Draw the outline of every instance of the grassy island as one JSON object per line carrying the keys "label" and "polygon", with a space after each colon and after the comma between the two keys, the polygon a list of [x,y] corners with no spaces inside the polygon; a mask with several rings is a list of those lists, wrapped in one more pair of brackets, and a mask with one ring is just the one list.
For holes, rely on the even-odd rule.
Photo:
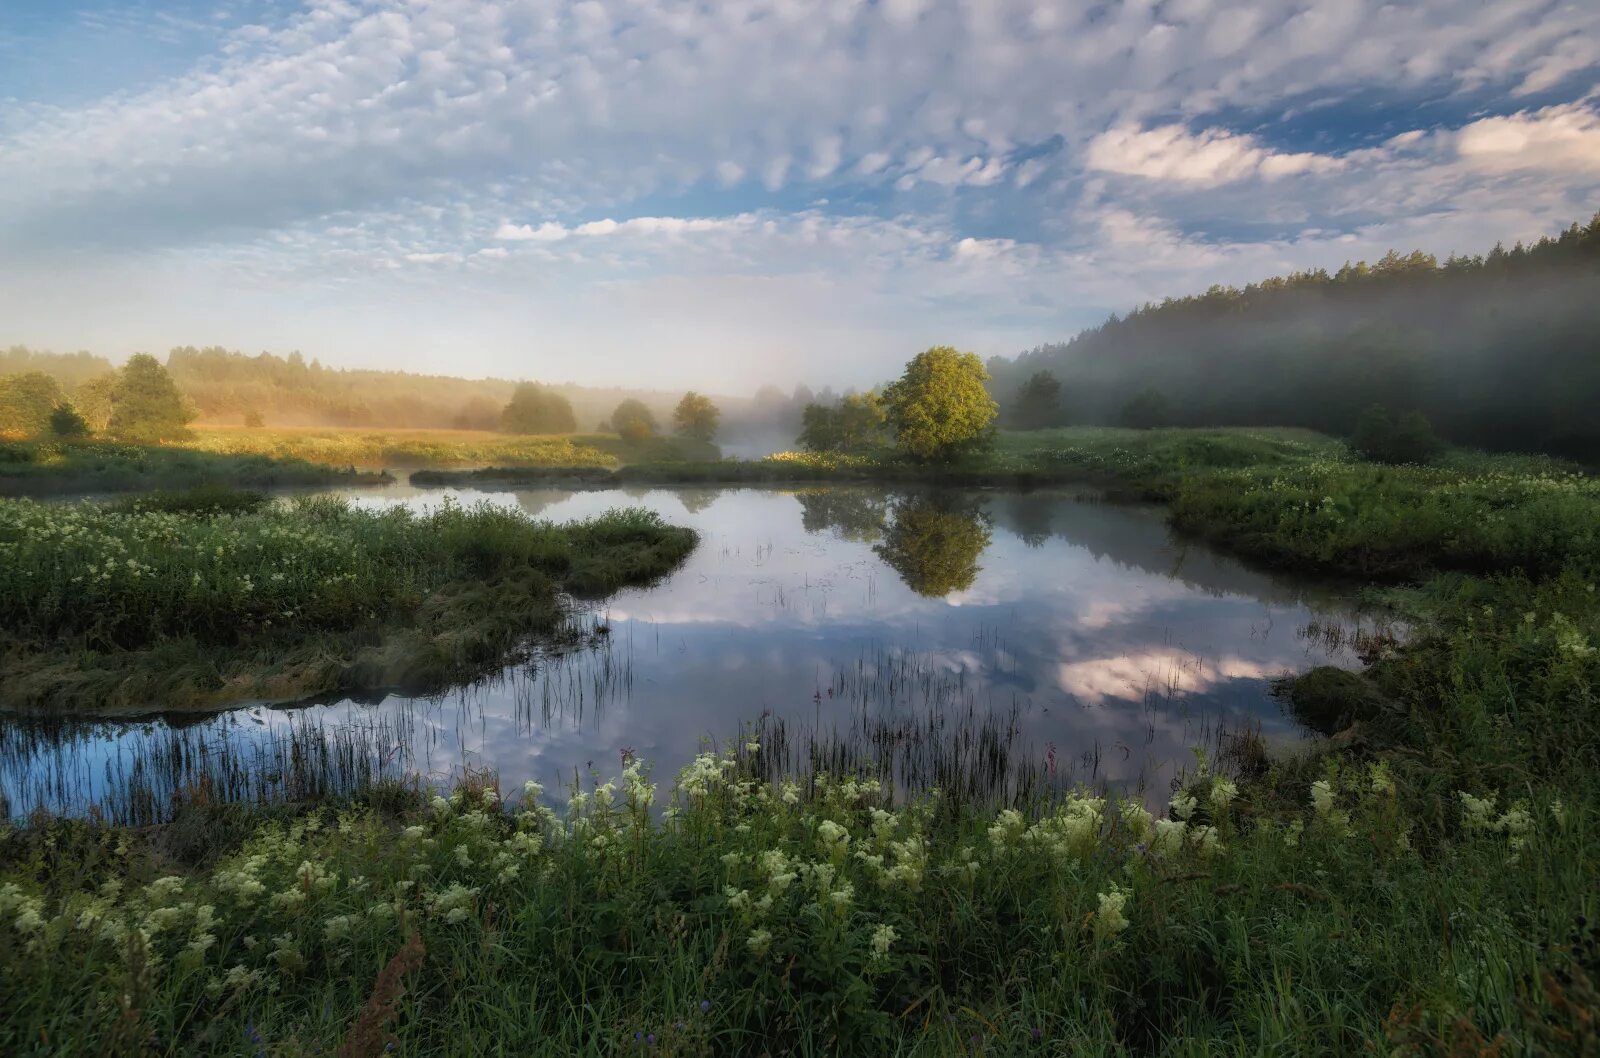
{"label": "grassy island", "polygon": [[427,514],[359,509],[332,498],[306,498],[284,503],[262,494],[201,490],[106,504],[47,505],[25,500],[0,500],[0,627],[7,633],[0,673],[9,707],[50,710],[132,711],[212,706],[249,698],[283,699],[358,688],[438,689],[497,667],[529,643],[530,634],[553,630],[565,611],[562,594],[598,594],[667,573],[694,547],[695,535],[640,512],[617,511],[588,522],[557,526],[486,506],[468,509],[448,504]]}

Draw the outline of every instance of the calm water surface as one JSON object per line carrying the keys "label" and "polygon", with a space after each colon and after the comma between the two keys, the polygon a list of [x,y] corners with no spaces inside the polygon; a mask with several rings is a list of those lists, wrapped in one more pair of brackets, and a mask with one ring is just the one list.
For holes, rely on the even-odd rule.
{"label": "calm water surface", "polygon": [[641,505],[701,531],[702,543],[681,569],[653,587],[625,591],[596,606],[577,623],[607,630],[596,647],[540,657],[480,685],[425,699],[392,696],[289,707],[257,704],[215,716],[34,727],[0,719],[0,785],[15,816],[39,804],[73,812],[97,802],[136,813],[207,769],[229,788],[273,789],[317,747],[328,768],[420,774],[442,783],[466,767],[492,767],[508,790],[531,778],[555,788],[590,767],[611,776],[624,750],[633,750],[668,776],[709,737],[730,738],[761,717],[785,723],[790,742],[866,729],[886,718],[979,722],[998,717],[1019,760],[1050,769],[1060,781],[1085,781],[1158,799],[1196,745],[1214,744],[1222,732],[1257,729],[1269,743],[1301,737],[1269,691],[1270,679],[1321,663],[1354,664],[1345,640],[1315,630],[1370,628],[1347,595],[1270,576],[1170,536],[1157,510],[1093,502],[1066,491],[899,492],[868,488],[472,492],[395,487],[341,493],[360,505],[425,507],[445,500],[513,505],[544,519],[580,519],[617,506]]}

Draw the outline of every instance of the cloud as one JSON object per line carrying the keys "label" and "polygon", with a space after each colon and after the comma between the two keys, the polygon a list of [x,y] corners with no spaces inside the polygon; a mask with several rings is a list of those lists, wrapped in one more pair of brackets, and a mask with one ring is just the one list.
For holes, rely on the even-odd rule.
{"label": "cloud", "polygon": [[[773,358],[818,381],[878,382],[907,347],[951,341],[995,354],[1054,339],[1145,299],[1413,246],[1444,253],[1534,236],[1591,212],[1597,190],[1594,99],[1551,94],[1600,79],[1600,7],[1540,0],[1485,5],[1474,0],[1269,0],[1242,6],[1191,0],[1075,5],[1027,0],[751,0],[722,4],[635,0],[624,5],[563,0],[320,0],[256,8],[263,24],[236,30],[186,71],[147,62],[99,97],[10,99],[0,72],[0,341],[174,345],[204,333],[239,344],[417,358],[438,347],[474,349],[462,370],[524,375],[529,332],[550,343],[616,353],[581,358],[584,371],[674,370],[695,384]],[[1404,133],[1389,118],[1424,103],[1430,123]]]}
{"label": "cloud", "polygon": [[1458,154],[1470,167],[1489,172],[1532,170],[1600,174],[1600,115],[1584,106],[1573,104],[1483,119],[1467,125],[1456,134],[1455,143]]}
{"label": "cloud", "polygon": [[569,232],[562,224],[551,222],[545,222],[536,227],[527,224],[517,225],[506,222],[497,229],[494,235],[496,239],[507,241],[522,241],[551,242],[566,238]]}
{"label": "cloud", "polygon": [[1254,137],[1215,128],[1192,134],[1180,123],[1143,129],[1136,125],[1119,125],[1095,137],[1088,146],[1085,161],[1087,169],[1208,187],[1259,177],[1268,180],[1305,173],[1335,171],[1345,163],[1339,158],[1311,153],[1280,153],[1260,146]]}

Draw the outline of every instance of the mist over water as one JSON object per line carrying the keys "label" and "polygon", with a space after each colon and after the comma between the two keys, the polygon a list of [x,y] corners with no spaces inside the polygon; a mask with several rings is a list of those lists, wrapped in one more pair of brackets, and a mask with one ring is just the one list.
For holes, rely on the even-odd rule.
{"label": "mist over water", "polygon": [[[871,487],[780,490],[673,488],[569,492],[557,488],[491,493],[395,487],[343,494],[367,506],[491,502],[557,521],[587,517],[616,506],[645,506],[701,532],[701,544],[683,567],[657,586],[624,592],[585,609],[575,621],[587,645],[546,653],[481,684],[431,698],[392,696],[291,707],[256,705],[222,714],[96,723],[0,723],[0,786],[16,816],[38,805],[78,812],[95,803],[129,819],[155,816],[172,791],[207,775],[226,796],[297,796],[390,775],[416,774],[442,784],[466,767],[495,769],[507,790],[533,778],[554,788],[592,770],[614,775],[623,751],[637,753],[668,777],[709,739],[737,738],[748,725],[784,735],[782,767],[803,767],[818,745],[878,740],[914,763],[920,737],[989,734],[1005,744],[1007,766],[1025,767],[1057,785],[1080,781],[1160,800],[1196,745],[1215,747],[1225,734],[1256,730],[1270,746],[1302,737],[1268,689],[1272,678],[1319,664],[1355,665],[1348,637],[1315,630],[1370,628],[1348,596],[1265,574],[1170,536],[1156,509],[1099,503],[1067,491],[894,491]],[[896,767],[902,781],[926,779]]]}

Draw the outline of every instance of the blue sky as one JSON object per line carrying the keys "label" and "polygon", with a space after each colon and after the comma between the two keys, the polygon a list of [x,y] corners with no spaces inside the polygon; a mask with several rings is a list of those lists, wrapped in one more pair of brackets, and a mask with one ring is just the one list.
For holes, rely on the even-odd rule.
{"label": "blue sky", "polygon": [[1155,297],[1417,247],[1445,254],[1538,235],[1600,209],[1600,7],[1587,2],[1298,0],[1071,3],[1061,0],[242,0],[224,3],[4,0],[0,27],[0,342],[124,354],[185,343],[304,352],[334,364],[740,391],[767,381],[871,385],[929,343],[1009,355]]}

